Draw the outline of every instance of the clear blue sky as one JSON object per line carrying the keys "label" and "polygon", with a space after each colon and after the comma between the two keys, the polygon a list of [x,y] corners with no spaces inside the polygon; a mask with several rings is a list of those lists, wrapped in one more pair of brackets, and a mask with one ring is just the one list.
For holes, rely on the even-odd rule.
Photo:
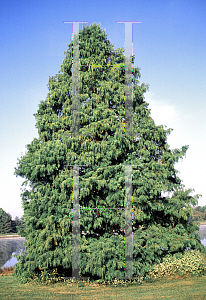
{"label": "clear blue sky", "polygon": [[0,159],[0,206],[14,218],[23,214],[21,203],[20,190],[23,179],[17,178],[13,175],[17,160],[26,150],[25,145],[30,143],[34,137],[38,137],[33,114],[37,111],[39,102],[45,99],[48,91],[47,87],[48,79],[59,71],[66,50],[72,36],[72,24],[64,24],[63,21],[88,21],[89,25],[100,22],[102,29],[106,29],[106,33],[116,48],[124,47],[125,29],[124,24],[119,24],[115,21],[142,21],[142,24],[133,24],[133,52],[136,56],[135,65],[141,68],[141,81],[150,84],[150,90],[146,95],[146,100],[150,104],[151,114],[157,125],[163,124],[175,129],[168,138],[168,142],[172,149],[186,145],[190,145],[186,158],[175,167],[181,172],[180,177],[187,188],[194,188],[196,194],[203,194],[198,205],[206,205],[206,161],[204,152],[206,148],[206,53],[206,0],[201,0],[149,1],[145,0],[127,1],[116,0],[92,1],[62,1],[0,0],[0,35],[1,39],[0,52],[0,101],[1,107],[0,116],[1,136]]}

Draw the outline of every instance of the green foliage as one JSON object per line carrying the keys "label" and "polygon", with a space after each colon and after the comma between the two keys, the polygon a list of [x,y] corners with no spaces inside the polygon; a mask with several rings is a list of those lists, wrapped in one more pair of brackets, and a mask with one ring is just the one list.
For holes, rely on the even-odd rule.
{"label": "green foliage", "polygon": [[23,216],[20,218],[16,216],[14,221],[15,223],[16,231],[19,235],[23,236],[23,235],[25,228],[24,223]]}
{"label": "green foliage", "polygon": [[193,220],[196,221],[206,221],[206,206],[198,206],[194,208],[193,209]]}
{"label": "green foliage", "polygon": [[0,234],[6,234],[12,232],[12,219],[11,215],[7,213],[1,208],[0,209]]}
{"label": "green foliage", "polygon": [[195,207],[195,211],[202,212],[202,213],[206,213],[206,205],[204,206],[199,206]]}
{"label": "green foliage", "polygon": [[154,270],[150,272],[146,275],[151,279],[158,279],[164,277],[172,276],[176,274],[182,275],[181,276],[190,274],[193,275],[202,275],[206,274],[206,257],[198,250],[187,250],[184,254],[180,253],[177,253],[172,256],[169,255],[165,257],[164,258],[162,263],[153,266]]}
{"label": "green foliage", "polygon": [[[140,73],[138,68],[133,67],[133,125],[135,136],[130,138],[124,134],[125,74],[123,49],[114,50],[114,46],[108,41],[105,33],[98,25],[94,24],[83,28],[79,34],[80,67],[80,136],[72,135],[72,43],[70,43],[59,73],[55,76],[49,78],[47,98],[39,104],[39,109],[35,115],[39,136],[28,145],[26,154],[19,159],[15,174],[24,178],[22,197],[25,229],[21,233],[27,240],[25,253],[18,257],[15,273],[21,282],[26,282],[36,277],[46,279],[55,271],[59,277],[70,277],[72,268],[72,201],[73,187],[72,168],[67,165],[89,165],[80,168],[80,192],[79,196],[81,208],[80,231],[87,234],[81,236],[81,258],[80,263],[81,275],[103,280],[112,280],[116,277],[124,277],[124,239],[125,217],[124,205],[125,191],[125,164],[138,165],[133,167],[132,187],[133,191],[133,270],[134,276],[140,277],[149,272],[154,264],[160,263],[166,255],[182,252],[187,248],[203,250],[198,232],[198,226],[192,223],[192,206],[197,204],[198,195],[193,197],[189,196],[191,189],[185,190],[174,166],[186,153],[188,146],[184,146],[180,149],[170,150],[166,139],[171,130],[156,125],[150,115],[150,111],[144,99],[148,86],[139,82]],[[170,192],[172,196],[165,196],[164,192]]]}
{"label": "green foliage", "polygon": [[10,214],[5,212],[1,207],[0,209],[0,234],[17,233],[19,228],[20,232],[19,232],[20,234],[22,229],[23,231],[24,227],[23,217],[20,218],[16,217],[15,220],[12,220],[12,218]]}

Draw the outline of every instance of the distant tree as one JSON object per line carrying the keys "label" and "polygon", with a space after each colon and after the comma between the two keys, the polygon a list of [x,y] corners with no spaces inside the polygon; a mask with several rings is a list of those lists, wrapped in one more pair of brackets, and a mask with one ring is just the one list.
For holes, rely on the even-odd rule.
{"label": "distant tree", "polygon": [[193,221],[198,221],[198,222],[206,220],[205,219],[205,213],[202,212],[202,208],[200,207],[196,207],[199,209],[193,208]]}
{"label": "distant tree", "polygon": [[[160,126],[156,126],[143,96],[148,86],[139,83],[140,73],[139,68],[133,68],[133,123],[135,136],[129,137],[124,134],[125,114],[125,71],[123,49],[115,50],[98,24],[92,24],[79,32],[79,48],[81,68],[80,97],[81,108],[80,115],[80,136],[73,135],[72,124],[72,76],[73,44],[70,43],[59,73],[55,76],[49,78],[49,92],[46,99],[40,103],[37,113],[35,114],[39,137],[34,139],[27,147],[27,152],[18,162],[15,174],[25,179],[22,197],[25,227],[24,234],[27,241],[25,253],[19,256],[15,271],[16,276],[25,282],[37,274],[46,276],[54,270],[61,276],[72,276],[72,213],[73,181],[71,165],[89,165],[80,169],[80,203],[81,207],[80,232],[84,231],[87,235],[81,235],[81,275],[96,278],[112,279],[124,276],[125,189],[125,165],[134,165],[132,182],[133,194],[133,276],[142,276],[152,268],[153,264],[160,262],[168,254],[183,252],[187,248],[204,250],[204,246],[200,244],[199,227],[191,221],[192,211],[191,205],[197,205],[198,194],[193,197],[189,196],[191,189],[185,190],[174,166],[186,153],[188,145],[172,151],[167,143],[167,137],[172,130]],[[172,195],[167,197],[162,192],[168,192]]]}
{"label": "distant tree", "polygon": [[202,212],[202,207],[200,206],[198,206],[194,208],[195,211]]}
{"label": "distant tree", "polygon": [[197,211],[204,213],[206,212],[206,205],[204,206],[198,206],[194,209]]}
{"label": "distant tree", "polygon": [[15,223],[16,228],[16,232],[20,235],[22,235],[25,229],[24,221],[23,220],[23,215],[20,219],[18,216],[16,216],[14,221]]}
{"label": "distant tree", "polygon": [[11,232],[13,233],[17,233],[17,229],[15,220],[11,220]]}
{"label": "distant tree", "polygon": [[200,219],[198,215],[196,215],[193,217],[193,221],[199,221]]}
{"label": "distant tree", "polygon": [[7,213],[1,208],[0,209],[0,234],[4,234],[11,233],[12,231],[12,219],[11,215]]}

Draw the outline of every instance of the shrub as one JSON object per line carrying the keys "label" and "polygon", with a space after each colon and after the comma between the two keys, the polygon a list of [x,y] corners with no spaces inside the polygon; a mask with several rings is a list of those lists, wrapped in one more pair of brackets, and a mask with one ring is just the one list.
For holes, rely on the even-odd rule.
{"label": "shrub", "polygon": [[159,264],[154,265],[154,267],[152,271],[148,272],[147,276],[145,276],[149,279],[156,279],[164,277],[166,277],[179,274],[177,275],[183,276],[188,274],[195,275],[202,275],[206,274],[206,256],[198,250],[186,250],[185,253],[177,253],[172,256],[171,255],[167,255],[167,256],[163,258],[163,262]]}

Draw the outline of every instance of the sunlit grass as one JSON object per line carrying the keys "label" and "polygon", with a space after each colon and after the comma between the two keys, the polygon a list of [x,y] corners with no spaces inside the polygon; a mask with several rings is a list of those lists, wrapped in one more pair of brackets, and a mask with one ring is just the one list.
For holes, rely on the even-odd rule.
{"label": "sunlit grass", "polygon": [[132,286],[118,287],[99,286],[93,283],[84,284],[84,286],[79,286],[76,282],[73,286],[69,285],[67,281],[54,284],[48,286],[38,283],[19,284],[15,278],[15,277],[10,274],[3,275],[0,275],[0,291],[1,299],[79,299],[155,299],[188,299],[206,299],[206,276],[196,277],[189,277],[181,278],[177,275],[166,279],[151,283],[152,282],[145,282],[145,283]]}

